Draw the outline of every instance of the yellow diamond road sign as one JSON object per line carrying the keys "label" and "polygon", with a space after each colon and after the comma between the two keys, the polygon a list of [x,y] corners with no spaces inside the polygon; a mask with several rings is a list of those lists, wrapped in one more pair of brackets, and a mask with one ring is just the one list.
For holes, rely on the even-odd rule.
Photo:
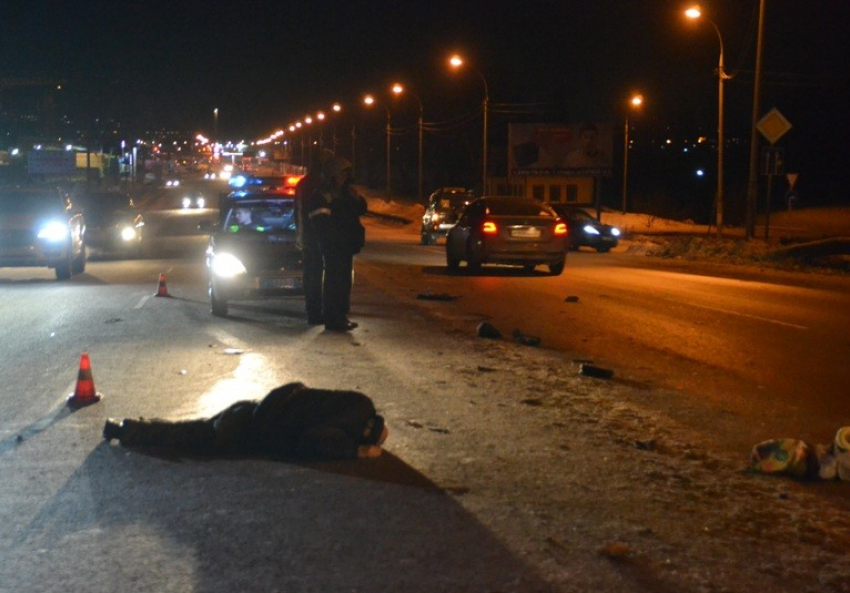
{"label": "yellow diamond road sign", "polygon": [[761,119],[756,123],[756,127],[759,131],[771,144],[775,144],[782,136],[790,130],[792,126],[784,116],[774,107]]}

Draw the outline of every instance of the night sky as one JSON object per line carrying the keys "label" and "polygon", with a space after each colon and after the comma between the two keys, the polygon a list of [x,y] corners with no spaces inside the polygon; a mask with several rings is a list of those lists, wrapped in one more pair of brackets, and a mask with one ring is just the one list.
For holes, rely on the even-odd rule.
{"label": "night sky", "polygon": [[[363,93],[384,91],[393,80],[402,81],[423,100],[426,121],[442,121],[476,111],[484,89],[473,69],[451,73],[445,63],[451,52],[459,52],[486,78],[493,106],[540,103],[541,119],[621,121],[627,97],[636,89],[646,96],[645,122],[656,127],[671,125],[712,130],[716,128],[718,38],[710,23],[690,21],[681,16],[687,3],[676,0],[524,0],[520,1],[248,0],[225,2],[186,0],[87,0],[80,2],[37,0],[5,0],[0,6],[0,79],[60,79],[65,85],[57,100],[58,110],[78,121],[91,118],[118,119],[126,129],[174,128],[211,133],[214,108],[218,108],[221,137],[256,139],[337,101],[355,107]],[[776,106],[792,122],[797,141],[816,148],[846,167],[850,97],[850,3],[846,0],[767,0],[763,65],[762,112]],[[747,138],[751,111],[758,0],[725,0],[702,3],[703,12],[719,26],[725,46],[726,69],[736,75],[727,87],[727,134]],[[8,90],[4,100],[13,105],[14,93]]]}

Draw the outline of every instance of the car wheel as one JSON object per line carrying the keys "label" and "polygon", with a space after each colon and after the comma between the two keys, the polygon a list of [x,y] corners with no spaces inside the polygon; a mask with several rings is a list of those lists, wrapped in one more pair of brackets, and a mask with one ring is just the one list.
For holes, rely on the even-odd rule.
{"label": "car wheel", "polygon": [[483,246],[481,240],[474,237],[470,237],[467,244],[467,265],[470,269],[479,270],[483,262],[482,253],[482,248]]}
{"label": "car wheel", "polygon": [[55,272],[56,278],[59,280],[67,280],[71,277],[72,273],[72,262],[70,258],[56,265]]}
{"label": "car wheel", "polygon": [[424,245],[429,245],[430,243],[430,237],[429,233],[428,233],[423,230],[421,232],[421,244]]}
{"label": "car wheel", "polygon": [[598,253],[606,253],[610,251],[610,247],[598,247],[597,250]]}
{"label": "car wheel", "polygon": [[536,266],[532,264],[528,264],[523,266],[523,270],[528,273],[533,273],[536,267]]}
{"label": "car wheel", "polygon": [[446,261],[448,269],[453,270],[457,270],[460,264],[460,260],[452,255],[448,247],[447,246],[446,253]]}
{"label": "car wheel", "polygon": [[87,254],[86,245],[82,243],[80,253],[77,257],[73,259],[71,268],[73,274],[79,274],[85,272]]}
{"label": "car wheel", "polygon": [[210,293],[211,311],[212,315],[219,317],[226,317],[228,314],[228,304],[227,300],[218,298],[211,286],[209,292]]}
{"label": "car wheel", "polygon": [[548,267],[551,275],[556,276],[561,275],[564,269],[565,265],[565,258],[561,258],[555,262],[549,264]]}

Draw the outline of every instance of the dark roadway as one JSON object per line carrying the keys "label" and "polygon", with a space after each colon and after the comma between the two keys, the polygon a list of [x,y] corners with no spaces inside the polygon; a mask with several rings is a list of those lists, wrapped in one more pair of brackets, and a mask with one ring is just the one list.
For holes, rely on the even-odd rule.
{"label": "dark roadway", "polygon": [[[391,231],[371,233],[370,240],[388,242],[362,256],[376,268],[370,279],[389,289],[414,296],[418,292],[447,293],[461,298],[428,306],[463,321],[470,332],[478,321],[488,320],[509,337],[514,328],[542,338],[543,346],[563,350],[578,359],[587,358],[616,370],[617,379],[642,388],[672,415],[728,432],[726,441],[738,448],[753,439],[790,435],[827,443],[839,425],[850,423],[846,361],[850,359],[850,278],[676,262],[625,254],[622,245],[615,253],[601,254],[590,251],[571,252],[562,277],[546,277],[542,267],[532,276],[508,267],[485,267],[480,274],[447,274],[442,245],[427,247],[416,245],[417,237]],[[403,271],[410,261],[422,273],[410,275]],[[568,296],[578,297],[578,302],[566,302]]]}

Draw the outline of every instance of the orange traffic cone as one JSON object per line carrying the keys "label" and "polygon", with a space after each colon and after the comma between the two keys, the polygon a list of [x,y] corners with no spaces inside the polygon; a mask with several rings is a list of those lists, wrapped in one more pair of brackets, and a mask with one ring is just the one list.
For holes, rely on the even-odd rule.
{"label": "orange traffic cone", "polygon": [[75,392],[68,397],[67,405],[78,408],[98,402],[103,396],[96,392],[91,370],[90,360],[88,354],[84,352],[81,357],[78,374]]}
{"label": "orange traffic cone", "polygon": [[153,296],[160,297],[169,297],[171,296],[168,292],[166,285],[166,278],[164,273],[160,273],[159,278],[158,292]]}

